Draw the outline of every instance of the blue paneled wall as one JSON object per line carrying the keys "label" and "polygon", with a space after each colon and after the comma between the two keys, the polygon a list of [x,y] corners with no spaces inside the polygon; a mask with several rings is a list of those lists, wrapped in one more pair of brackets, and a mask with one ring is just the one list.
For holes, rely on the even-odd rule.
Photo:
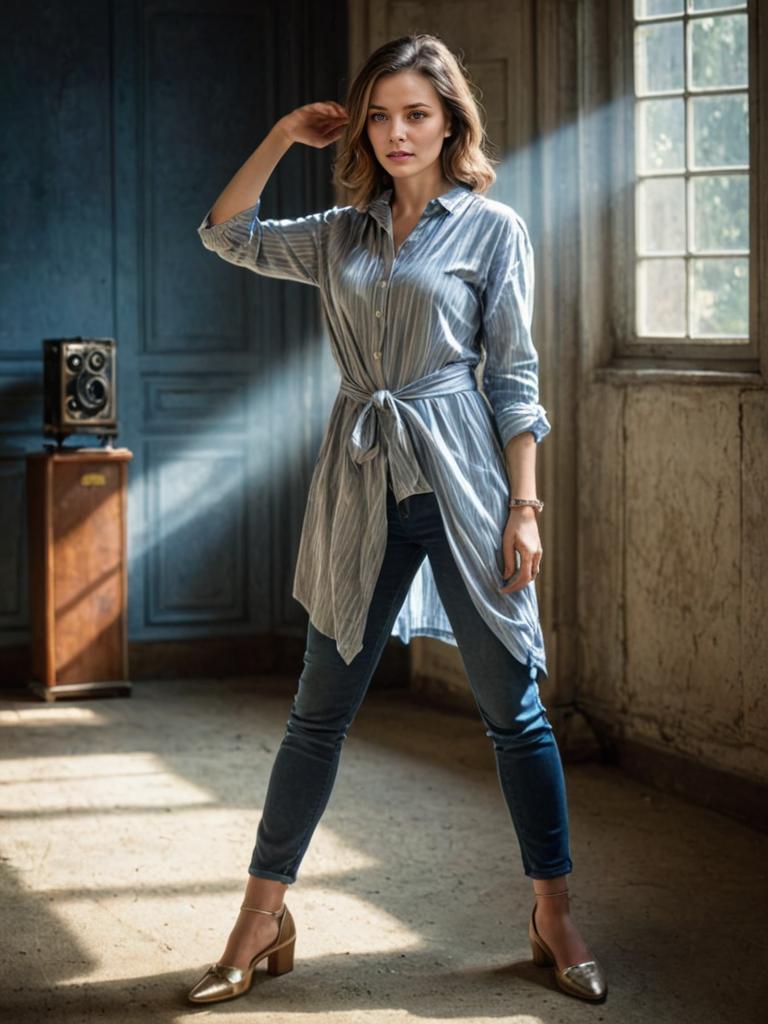
{"label": "blue paneled wall", "polygon": [[[339,377],[324,334],[315,288],[266,279],[225,263],[203,248],[195,230],[209,206],[278,117],[304,102],[344,98],[347,47],[344,3],[267,2],[112,2],[74,0],[68,4],[17,3],[3,16],[11,87],[3,98],[2,172],[5,217],[0,266],[0,650],[28,642],[24,454],[42,446],[42,338],[107,335],[118,340],[119,445],[129,447],[129,639],[133,641],[265,633],[303,634],[307,615],[291,596],[294,563],[310,474]],[[334,205],[329,168],[333,153],[297,146],[286,155],[265,190],[261,216],[296,216]]]}

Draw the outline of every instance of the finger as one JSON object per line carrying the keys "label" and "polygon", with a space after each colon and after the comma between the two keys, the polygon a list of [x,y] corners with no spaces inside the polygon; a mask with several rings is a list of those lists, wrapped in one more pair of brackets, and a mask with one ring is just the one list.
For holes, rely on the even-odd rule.
{"label": "finger", "polygon": [[336,111],[331,105],[321,102],[310,104],[306,107],[314,116],[321,117],[336,116]]}
{"label": "finger", "polygon": [[331,117],[325,116],[318,116],[318,128],[323,131],[334,130],[340,127],[340,119],[336,114]]}
{"label": "finger", "polygon": [[508,534],[502,538],[502,550],[504,566],[502,575],[505,579],[513,573],[515,569],[516,563],[514,540],[512,536]]}
{"label": "finger", "polygon": [[321,133],[324,137],[330,140],[337,138],[346,130],[344,126],[333,125],[322,130]]}
{"label": "finger", "polygon": [[[498,588],[502,593],[509,593],[521,589],[529,584],[534,577],[532,562],[534,553],[517,550],[520,555],[521,563],[514,582],[510,582]],[[505,571],[504,579],[510,574]]]}
{"label": "finger", "polygon": [[504,593],[510,593],[521,589],[530,584],[532,577],[521,572],[519,576],[515,581],[498,588],[499,592]]}
{"label": "finger", "polygon": [[[511,541],[504,545],[504,568],[503,577],[506,578],[516,571],[518,571],[524,574],[531,571],[531,563],[534,553],[524,547],[518,547]],[[517,563],[518,559],[520,563],[518,567]]]}
{"label": "finger", "polygon": [[321,141],[321,146],[325,147],[334,143],[341,137],[341,133],[335,133],[333,134],[328,134],[323,137]]}
{"label": "finger", "polygon": [[529,578],[533,578],[534,572],[534,566],[533,564],[536,553],[532,550],[523,553],[523,569],[528,574]]}

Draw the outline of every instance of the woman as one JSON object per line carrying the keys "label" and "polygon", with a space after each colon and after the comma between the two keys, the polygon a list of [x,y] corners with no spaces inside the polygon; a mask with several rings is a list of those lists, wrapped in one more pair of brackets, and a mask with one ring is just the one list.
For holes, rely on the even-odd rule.
{"label": "woman", "polygon": [[[310,613],[304,665],[283,739],[274,763],[248,872],[243,905],[220,958],[188,993],[192,1003],[239,997],[251,987],[255,965],[266,957],[270,974],[292,969],[296,926],[283,900],[330,795],[344,740],[400,610],[420,575],[422,604],[410,605],[406,623],[413,631],[457,642],[487,734],[493,741],[498,773],[536,899],[528,926],[534,960],[554,967],[557,984],[568,993],[591,1001],[605,998],[605,980],[570,916],[566,878],[571,869],[565,784],[558,749],[536,682],[546,666],[534,584],[541,557],[535,489],[535,446],[551,429],[538,398],[537,356],[530,337],[533,296],[533,255],[525,222],[509,207],[482,195],[496,176],[481,148],[484,138],[478,107],[465,72],[444,42],[422,33],[394,40],[371,55],[352,83],[346,108],[334,102],[310,103],[281,118],[225,189],[198,229],[204,245],[228,261],[265,275],[317,286],[342,381],[315,466],[300,540],[293,594]],[[353,194],[354,204],[291,220],[259,220],[260,196],[276,163],[294,142],[322,148],[345,136],[334,175]],[[483,349],[483,392],[473,373]]]}

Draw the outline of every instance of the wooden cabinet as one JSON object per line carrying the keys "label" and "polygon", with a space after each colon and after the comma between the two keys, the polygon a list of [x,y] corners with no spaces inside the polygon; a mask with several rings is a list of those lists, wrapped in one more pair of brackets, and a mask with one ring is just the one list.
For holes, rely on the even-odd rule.
{"label": "wooden cabinet", "polygon": [[49,701],[66,696],[93,696],[100,693],[129,694],[127,650],[127,572],[126,545],[127,465],[133,454],[127,449],[83,448],[44,451],[27,455],[28,548],[32,639],[31,660],[32,690]]}

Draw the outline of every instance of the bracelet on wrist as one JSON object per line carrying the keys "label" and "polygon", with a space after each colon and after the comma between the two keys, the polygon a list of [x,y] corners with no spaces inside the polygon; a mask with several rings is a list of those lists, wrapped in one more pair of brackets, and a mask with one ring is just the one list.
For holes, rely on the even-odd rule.
{"label": "bracelet on wrist", "polygon": [[542,510],[544,506],[544,502],[538,499],[530,498],[532,499],[518,498],[513,497],[509,501],[509,508],[514,508],[524,506],[531,506],[538,512]]}

